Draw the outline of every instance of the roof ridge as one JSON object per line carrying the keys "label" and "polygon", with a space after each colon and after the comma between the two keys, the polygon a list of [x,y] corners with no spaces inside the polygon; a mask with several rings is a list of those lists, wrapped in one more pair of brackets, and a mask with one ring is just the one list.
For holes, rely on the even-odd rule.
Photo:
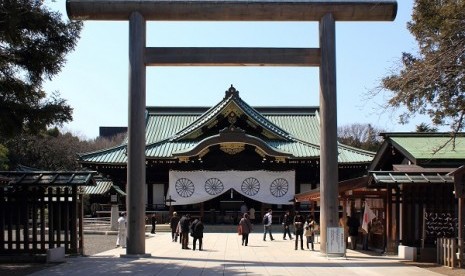
{"label": "roof ridge", "polygon": [[188,135],[194,131],[199,128],[216,115],[218,114],[227,106],[232,102],[236,104],[238,108],[239,108],[252,119],[265,128],[276,135],[276,136],[281,137],[286,140],[290,139],[291,135],[286,131],[281,128],[269,120],[248,104],[239,96],[239,91],[232,86],[225,92],[225,97],[218,103],[214,106],[209,109],[201,115],[193,122],[176,133],[171,137],[171,141],[177,140],[182,138]]}

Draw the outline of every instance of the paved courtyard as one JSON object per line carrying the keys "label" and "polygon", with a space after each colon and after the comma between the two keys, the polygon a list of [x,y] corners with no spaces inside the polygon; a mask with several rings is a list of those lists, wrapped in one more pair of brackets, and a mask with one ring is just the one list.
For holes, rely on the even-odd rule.
{"label": "paved courtyard", "polygon": [[[146,240],[146,252],[152,256],[145,258],[132,258],[120,257],[126,253],[123,248],[116,248],[88,257],[67,258],[65,263],[37,272],[31,275],[110,275],[117,274],[140,275],[281,275],[316,275],[320,276],[329,275],[387,275],[391,276],[410,275],[442,275],[417,267],[403,264],[395,257],[377,256],[376,254],[370,255],[348,250],[347,258],[328,258],[320,253],[318,244],[313,252],[309,250],[294,250],[294,241],[280,239],[282,234],[276,234],[274,241],[263,241],[262,233],[252,233],[249,239],[249,246],[242,246],[240,236],[233,233],[206,233],[204,239],[204,251],[182,250],[180,244],[171,241],[171,233],[159,232]],[[192,249],[192,243],[188,246]]]}

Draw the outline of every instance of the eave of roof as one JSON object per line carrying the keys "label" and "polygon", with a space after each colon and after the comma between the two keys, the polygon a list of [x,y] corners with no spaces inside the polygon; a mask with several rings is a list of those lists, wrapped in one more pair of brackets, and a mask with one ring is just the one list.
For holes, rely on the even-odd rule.
{"label": "eave of roof", "polygon": [[0,178],[5,178],[9,179],[9,186],[19,185],[40,186],[78,186],[95,185],[95,180],[93,176],[98,173],[94,171],[48,171],[4,171],[0,173]]}
{"label": "eave of roof", "polygon": [[386,187],[386,185],[393,184],[397,185],[400,184],[454,184],[453,176],[446,174],[448,173],[426,172],[413,172],[379,171],[369,171],[370,178],[369,183],[369,187]]}
{"label": "eave of roof", "polygon": [[[364,176],[360,177],[341,181],[338,184],[338,193],[341,194],[346,192],[346,191],[364,188],[367,187],[368,183],[368,176]],[[316,188],[316,189],[294,195],[297,202],[318,200],[320,198],[320,194],[321,192],[320,188]]]}

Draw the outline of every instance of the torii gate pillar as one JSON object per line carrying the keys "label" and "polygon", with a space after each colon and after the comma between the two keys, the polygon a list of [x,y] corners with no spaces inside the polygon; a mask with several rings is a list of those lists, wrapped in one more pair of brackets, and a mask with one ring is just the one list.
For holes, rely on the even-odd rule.
{"label": "torii gate pillar", "polygon": [[[129,20],[130,28],[129,55],[129,127],[127,178],[128,196],[127,207],[129,224],[127,254],[135,256],[145,255],[145,230],[144,221],[145,215],[143,201],[145,180],[145,101],[146,95],[145,66],[320,66],[320,105],[321,119],[320,178],[321,200],[320,218],[321,232],[321,252],[326,254],[326,228],[338,226],[338,169],[336,79],[335,34],[335,21],[391,21],[395,19],[397,11],[397,2],[393,0],[351,0],[337,1],[311,0],[289,1],[267,0],[194,0],[179,0],[175,1],[157,0],[67,0],[67,10],[69,18],[85,20]],[[320,48],[169,48],[145,47],[146,20],[183,21],[318,21],[320,25]]]}

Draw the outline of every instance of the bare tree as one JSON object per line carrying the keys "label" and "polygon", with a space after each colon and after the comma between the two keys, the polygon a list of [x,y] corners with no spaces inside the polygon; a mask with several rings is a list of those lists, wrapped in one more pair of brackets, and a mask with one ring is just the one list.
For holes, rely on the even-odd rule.
{"label": "bare tree", "polygon": [[80,165],[77,160],[77,153],[89,152],[111,147],[121,144],[125,138],[124,134],[118,135],[109,139],[103,138],[97,138],[93,140],[83,141],[69,132],[62,134],[56,129],[52,129],[38,135],[26,135],[18,136],[8,141],[7,145],[9,152],[9,160],[10,168],[14,168],[20,164],[35,168],[46,170],[76,170],[80,169]]}
{"label": "bare tree", "polygon": [[362,149],[372,151],[377,151],[382,142],[382,139],[379,135],[379,133],[387,131],[374,127],[370,124],[359,124],[357,123],[355,124],[346,125],[338,127],[338,141],[343,144]]}

